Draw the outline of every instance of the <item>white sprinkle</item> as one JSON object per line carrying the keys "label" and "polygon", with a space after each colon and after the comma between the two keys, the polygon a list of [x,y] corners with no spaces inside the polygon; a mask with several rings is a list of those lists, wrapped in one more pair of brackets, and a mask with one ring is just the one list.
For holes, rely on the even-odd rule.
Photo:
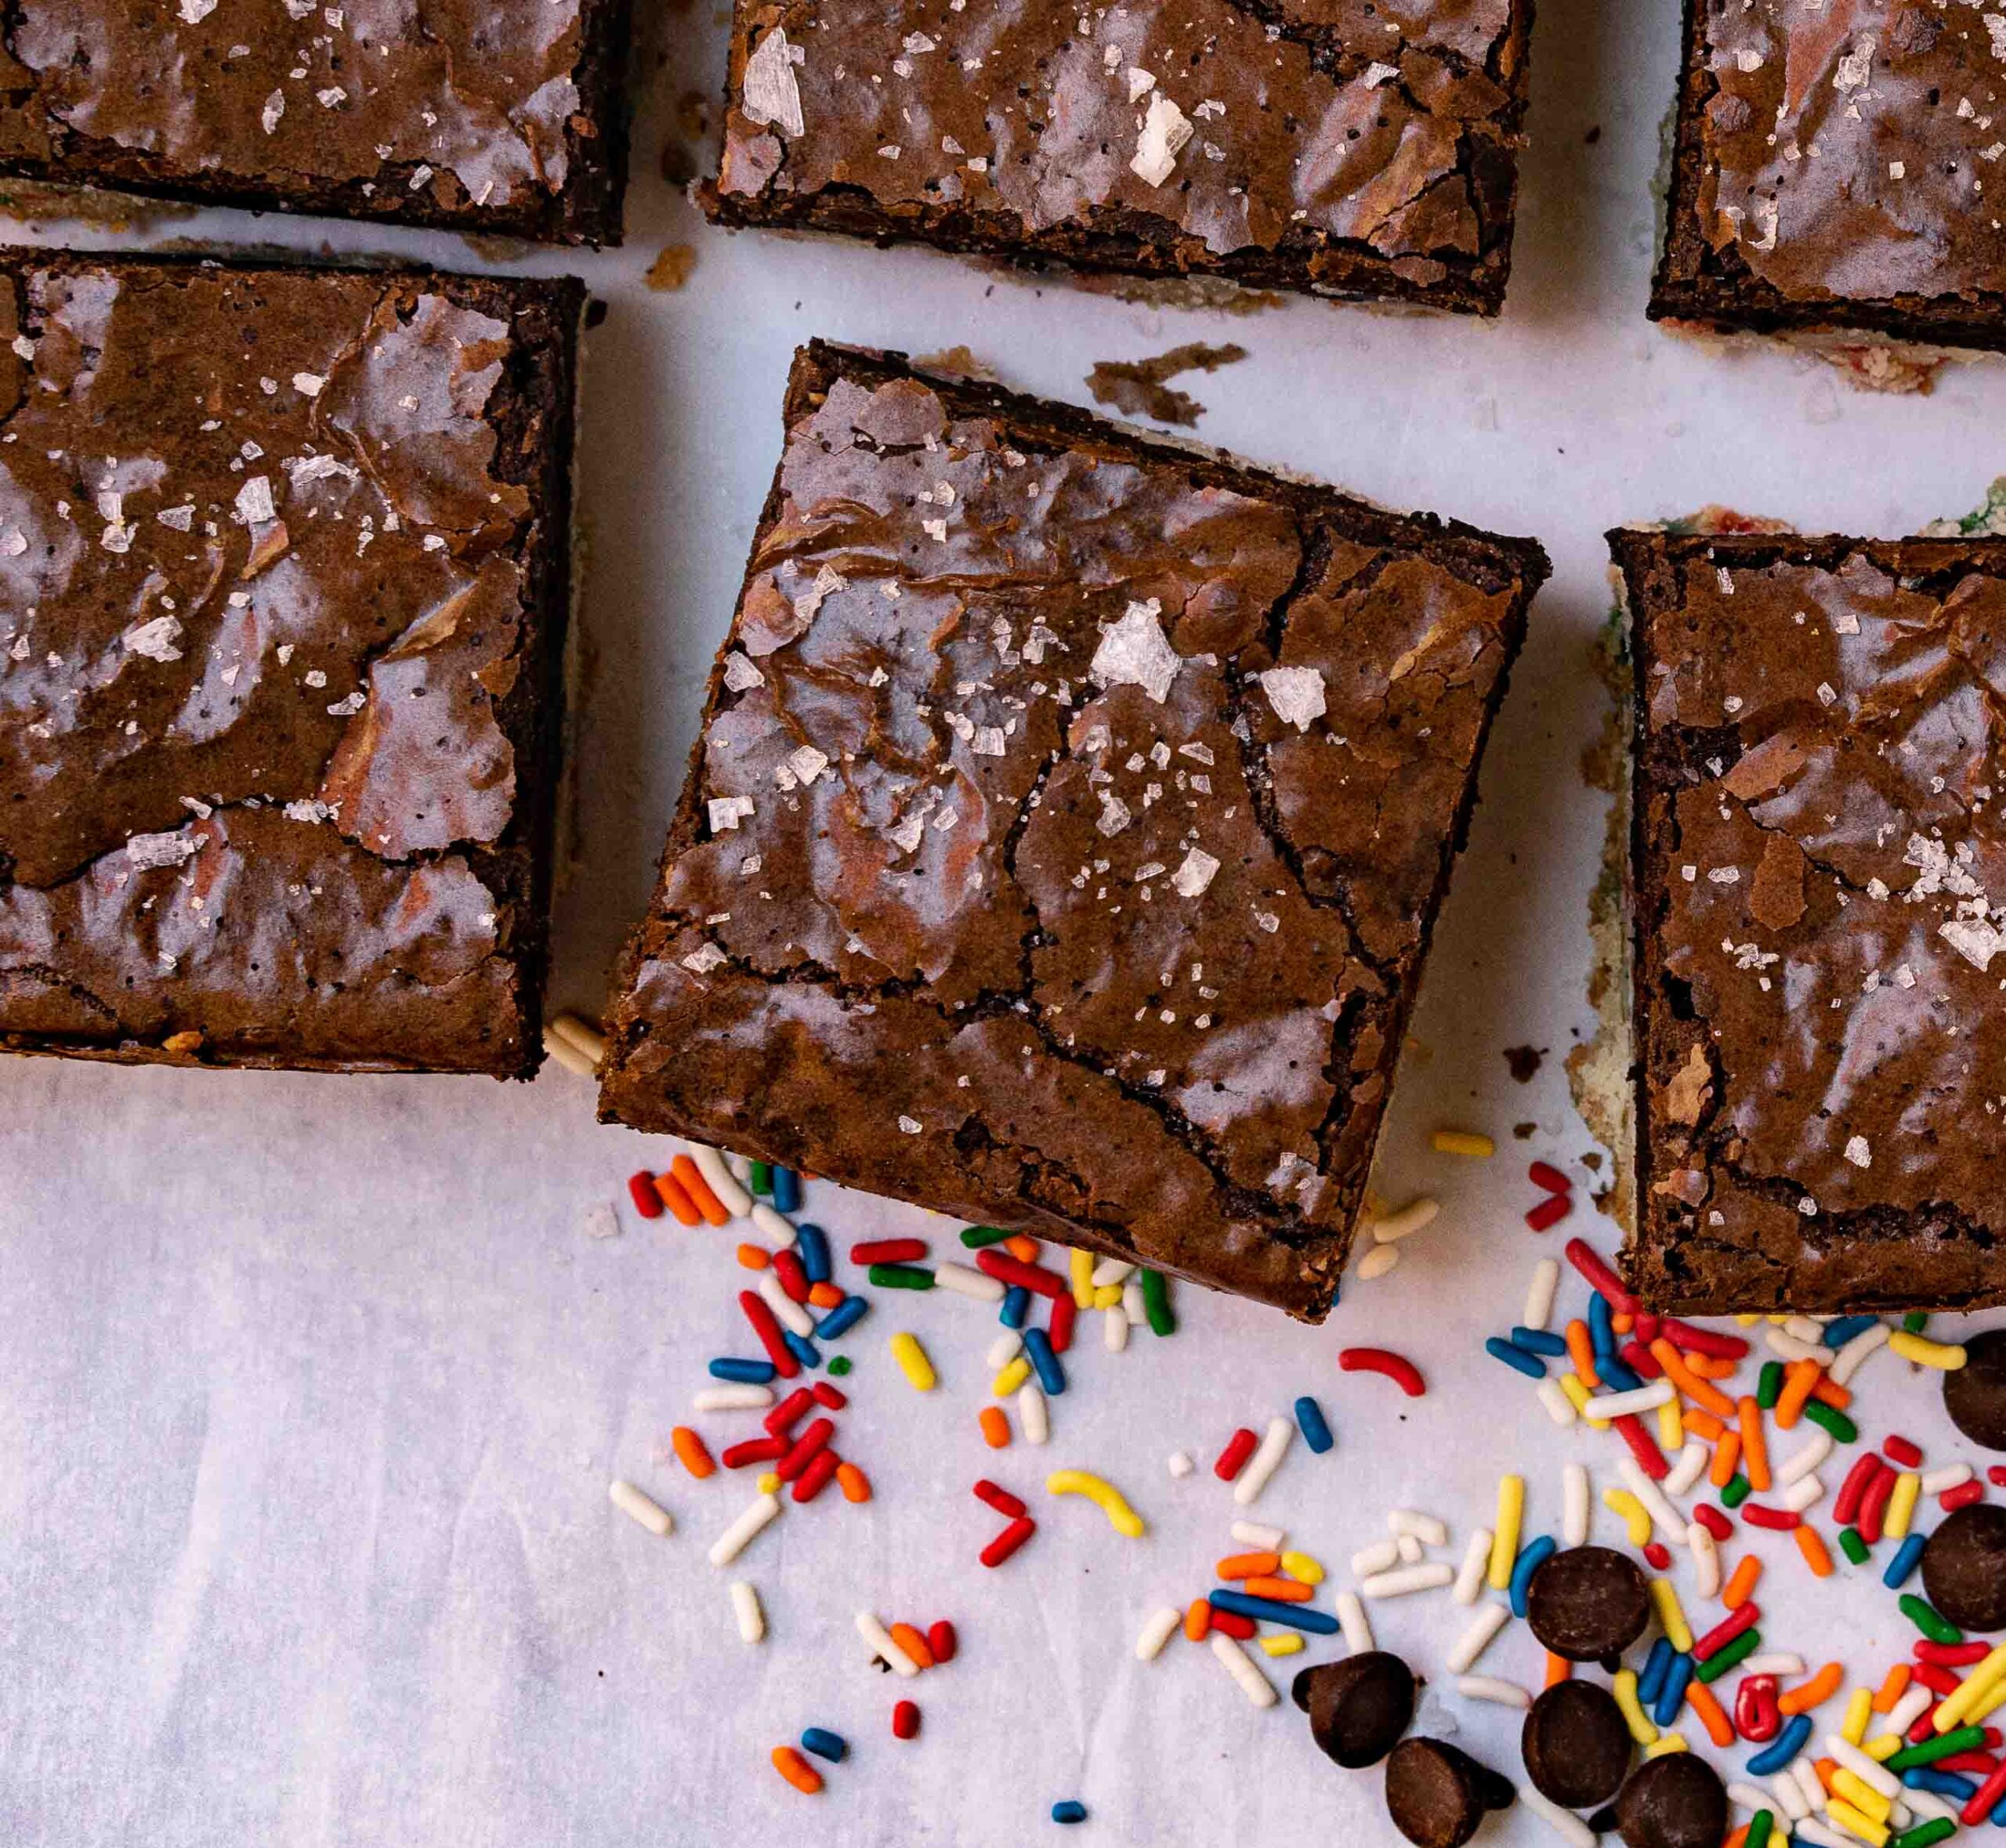
{"label": "white sprinkle", "polygon": [[1026,1444],[1041,1446],[1048,1441],[1050,1427],[1047,1401],[1038,1384],[1028,1381],[1019,1389],[1017,1398],[1018,1413],[1021,1434]]}
{"label": "white sprinkle", "polygon": [[1363,1579],[1387,1571],[1399,1563],[1399,1555],[1396,1539],[1390,1538],[1353,1553],[1349,1563],[1353,1576]]}
{"label": "white sprinkle", "polygon": [[984,1302],[1000,1302],[1006,1293],[1001,1281],[969,1267],[951,1262],[941,1262],[934,1267],[934,1286],[970,1299]]}
{"label": "white sprinkle", "polygon": [[1374,1634],[1364,1607],[1356,1593],[1349,1590],[1338,1591],[1333,1602],[1347,1646],[1354,1653],[1369,1652],[1375,1647]]}
{"label": "white sprinkle", "polygon": [[1395,1536],[1411,1535],[1422,1544],[1430,1547],[1446,1546],[1448,1536],[1447,1527],[1439,1519],[1421,1512],[1403,1508],[1389,1510],[1387,1518],[1389,1530]]}
{"label": "white sprinkle", "polygon": [[1022,1350],[1022,1337],[1016,1331],[1006,1329],[1001,1331],[991,1344],[985,1355],[985,1365],[991,1372],[999,1371],[1010,1363]]}
{"label": "white sprinkle", "polygon": [[689,1149],[693,1163],[725,1210],[733,1217],[745,1217],[750,1213],[753,1198],[733,1175],[721,1152],[705,1145],[691,1144]]}
{"label": "white sprinkle", "polygon": [[1835,1443],[1830,1434],[1821,1429],[1815,1431],[1804,1445],[1774,1468],[1774,1480],[1778,1485],[1787,1485],[1819,1469],[1831,1454]]}
{"label": "white sprinkle", "polygon": [[1229,1532],[1235,1541],[1247,1547],[1260,1551],[1280,1551],[1287,1532],[1284,1528],[1237,1518],[1231,1524]]}
{"label": "white sprinkle", "polygon": [[765,1409],[775,1403],[772,1388],[763,1385],[733,1383],[701,1389],[693,1395],[692,1405],[696,1412]]}
{"label": "white sprinkle", "polygon": [[1721,1574],[1717,1543],[1713,1535],[1704,1524],[1696,1521],[1689,1525],[1686,1542],[1693,1557],[1696,1589],[1703,1600],[1717,1597],[1721,1586]]}
{"label": "white sprinkle", "polygon": [[1635,1458],[1626,1454],[1617,1456],[1617,1469],[1632,1493],[1649,1515],[1654,1525],[1668,1544],[1685,1547],[1688,1521],[1671,1503],[1658,1483],[1645,1473]]}
{"label": "white sprinkle", "polygon": [[814,1322],[806,1308],[788,1296],[773,1270],[769,1267],[759,1273],[757,1289],[784,1328],[806,1340],[814,1333]]}
{"label": "white sprinkle", "polygon": [[763,1640],[766,1632],[764,1615],[755,1588],[749,1582],[736,1581],[730,1586],[731,1600],[741,1640],[748,1644],[756,1645]]}
{"label": "white sprinkle", "polygon": [[1236,1640],[1215,1628],[1210,1633],[1209,1641],[1213,1654],[1228,1669],[1253,1705],[1262,1709],[1276,1705],[1279,1697],[1273,1686]]}
{"label": "white sprinkle", "polygon": [[1809,1474],[1780,1491],[1774,1498],[1782,1507],[1791,1512],[1801,1513],[1822,1499],[1825,1492],[1821,1479],[1816,1474]]}
{"label": "white sprinkle", "polygon": [[1327,710],[1325,684],[1320,671],[1314,667],[1282,667],[1266,670],[1257,676],[1277,718],[1304,732],[1312,721],[1324,714]]}
{"label": "white sprinkle", "polygon": [[900,1678],[914,1678],[921,1672],[913,1658],[900,1646],[874,1614],[867,1611],[856,1613],[855,1618],[856,1629],[875,1655],[885,1661]]}
{"label": "white sprinkle", "polygon": [[1494,1536],[1490,1529],[1479,1528],[1473,1531],[1466,1546],[1465,1553],[1460,1571],[1455,1575],[1452,1597],[1457,1604],[1466,1606],[1476,1604],[1484,1582]]}
{"label": "white sprinkle", "polygon": [[1375,1242],[1389,1245],[1429,1226],[1439,1213],[1439,1202],[1430,1196],[1420,1196],[1393,1214],[1373,1222],[1372,1235]]}
{"label": "white sprinkle", "polygon": [[1450,1586],[1457,1576],[1455,1570],[1445,1563],[1432,1562],[1403,1566],[1361,1579],[1358,1589],[1363,1597],[1374,1599],[1403,1596]]}
{"label": "white sprinkle", "polygon": [[1531,1812],[1546,1822],[1572,1848],[1597,1848],[1599,1839],[1579,1816],[1557,1805],[1527,1782],[1517,1785],[1519,1799]]}
{"label": "white sprinkle", "polygon": [[1138,1268],[1133,1262],[1107,1257],[1099,1260],[1091,1275],[1091,1284],[1097,1289],[1124,1283]]}
{"label": "white sprinkle", "polygon": [[1251,1506],[1264,1490],[1290,1447],[1296,1428],[1291,1419],[1272,1417],[1259,1445],[1237,1479],[1233,1489],[1233,1498],[1237,1506]]}
{"label": "white sprinkle", "polygon": [[1587,1466],[1575,1461],[1564,1466],[1562,1476],[1563,1506],[1562,1527],[1564,1543],[1570,1547],[1584,1545],[1588,1539],[1591,1513],[1591,1485]]}
{"label": "white sprinkle", "polygon": [[1942,1466],[1924,1473],[1920,1478],[1920,1492],[1925,1495],[1935,1496],[1955,1488],[1972,1479],[1973,1473],[1971,1465],[1958,1463]]}
{"label": "white sprinkle", "polygon": [[1591,1419],[1613,1420],[1618,1417],[1653,1411],[1672,1399],[1675,1389],[1670,1380],[1660,1379],[1634,1389],[1591,1396],[1588,1401],[1584,1414]]}
{"label": "white sprinkle", "polygon": [[669,1513],[633,1485],[617,1477],[610,1483],[609,1496],[613,1504],[656,1536],[664,1537],[672,1531],[673,1521]]}
{"label": "white sprinkle", "polygon": [[1181,1479],[1193,1474],[1195,1468],[1195,1463],[1187,1452],[1179,1450],[1171,1453],[1166,1461],[1168,1472],[1173,1478]]}
{"label": "white sprinkle", "polygon": [[1362,1280],[1371,1280],[1385,1275],[1397,1265],[1400,1257],[1399,1248],[1396,1245],[1380,1245],[1374,1243],[1360,1259],[1356,1267],[1356,1275]]}
{"label": "white sprinkle", "polygon": [[1465,1675],[1459,1677],[1457,1684],[1457,1692],[1465,1698],[1482,1700],[1523,1710],[1530,1709],[1533,1701],[1529,1692],[1523,1687],[1498,1678],[1485,1676]]}
{"label": "white sprinkle", "polygon": [[1885,1323],[1877,1322],[1846,1342],[1835,1356],[1827,1372],[1833,1383],[1843,1385],[1848,1383],[1860,1365],[1873,1352],[1886,1344],[1892,1332]]}
{"label": "white sprinkle", "polygon": [[1573,1404],[1555,1379],[1547,1378],[1537,1382],[1536,1394],[1553,1423],[1560,1428],[1569,1428],[1577,1420]]}
{"label": "white sprinkle", "polygon": [[1536,1263],[1529,1285],[1522,1325],[1541,1331],[1548,1328],[1559,1275],[1559,1267],[1558,1260],[1548,1257]]}
{"label": "white sprinkle", "polygon": [[1464,1674],[1474,1665],[1512,1615],[1508,1606],[1494,1601],[1484,1604],[1449,1652],[1447,1660],[1450,1673]]}
{"label": "white sprinkle", "polygon": [[1124,1351],[1128,1345],[1131,1325],[1124,1311],[1117,1305],[1106,1310],[1103,1317],[1103,1343],[1106,1351],[1114,1353]]}
{"label": "white sprinkle", "polygon": [[790,136],[798,137],[806,132],[798,81],[794,70],[794,53],[784,29],[777,28],[765,37],[748,59],[744,71],[740,106],[742,112],[755,123],[777,127]]}
{"label": "white sprinkle", "polygon": [[1155,1611],[1146,1623],[1137,1640],[1135,1649],[1135,1658],[1144,1662],[1155,1660],[1170,1638],[1180,1626],[1182,1615],[1175,1607],[1164,1606]]}

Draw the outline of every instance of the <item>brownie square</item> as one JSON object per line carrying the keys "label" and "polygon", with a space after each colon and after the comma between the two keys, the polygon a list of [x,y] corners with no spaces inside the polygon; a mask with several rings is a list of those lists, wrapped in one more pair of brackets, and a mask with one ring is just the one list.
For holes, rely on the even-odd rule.
{"label": "brownie square", "polygon": [[0,1048],[134,1061],[531,1075],[541,1058],[540,1022],[568,588],[568,474],[579,283],[14,253],[0,262]]}
{"label": "brownie square", "polygon": [[1638,1226],[1625,1257],[1631,1285],[1653,1309],[1691,1312],[1965,1308],[2006,1300],[2006,548],[2000,539],[1863,540],[1621,531],[1610,535],[1629,602],[1636,671],[1632,866],[1635,1053],[1639,1077]]}
{"label": "brownie square", "polygon": [[682,1134],[964,1218],[1030,1230],[1320,1318],[1334,1297],[1436,912],[1473,802],[1476,767],[1547,559],[1537,544],[1374,508],[1338,494],[1129,434],[1071,409],[914,373],[900,357],[814,345],[798,356],[785,400],[786,446],[710,693],[655,898],[626,955],[610,1036],[600,1114],[645,1130]]}
{"label": "brownie square", "polygon": [[1507,284],[1526,87],[1532,0],[1150,0],[1086,9],[1071,0],[737,0],[720,173],[701,195],[711,217],[726,225],[808,229],[1159,278],[1192,277],[1496,314]]}
{"label": "brownie square", "polygon": [[1684,56],[1666,237],[1649,309],[1650,316],[1762,333],[1855,331],[1931,344],[2006,349],[2006,33],[1975,5],[1819,8],[1796,0],[1686,0]]}
{"label": "brownie square", "polygon": [[628,0],[427,0],[421,9],[268,0],[13,0],[0,11],[0,175],[63,184],[119,188],[197,202],[373,219],[574,244],[618,243],[628,128],[621,91],[628,37]]}

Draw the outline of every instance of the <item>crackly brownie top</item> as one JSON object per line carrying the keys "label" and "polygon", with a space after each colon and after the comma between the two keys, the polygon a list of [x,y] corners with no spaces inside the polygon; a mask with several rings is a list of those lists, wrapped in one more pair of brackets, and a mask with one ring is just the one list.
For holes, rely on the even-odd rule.
{"label": "crackly brownie top", "polygon": [[1876,0],[1710,0],[1699,9],[1704,65],[1713,92],[1701,108],[1702,171],[1697,208],[1702,230],[1717,248],[1735,251],[1755,275],[1794,300],[1832,296],[1857,300],[2006,291],[2006,16],[1966,0],[1933,5]]}
{"label": "crackly brownie top", "polygon": [[382,188],[426,193],[440,205],[499,208],[545,200],[562,190],[568,172],[567,129],[581,101],[574,78],[581,45],[579,0],[179,0],[140,6],[132,0],[13,0],[0,45],[0,154],[47,157],[67,148],[147,156],[179,172],[212,173],[286,193],[318,183],[376,181]]}
{"label": "crackly brownie top", "polygon": [[[1012,1123],[1108,1192],[1084,1215],[1146,1228],[1158,1256],[1254,1293],[1283,1293],[1284,1246],[1232,1273],[1229,1247],[1346,1227],[1390,1069],[1402,984],[1410,980],[1524,586],[1501,568],[1483,584],[1393,544],[1339,537],[1301,502],[1237,491],[1164,457],[1139,460],[955,408],[925,381],[841,377],[789,432],[775,515],[759,537],[701,748],[695,837],[666,874],[642,1001],[756,1045],[768,1032],[743,999],[810,987],[882,1006],[885,1052],[909,1031],[945,1051],[904,1130],[916,1171],[941,1187],[964,1124]],[[870,1025],[853,1017],[822,1025],[840,1064]],[[859,1098],[856,1135],[885,1137],[882,1097]],[[661,1047],[671,1076],[685,1039],[680,1022]]]}
{"label": "crackly brownie top", "polygon": [[1653,1187],[1664,1206],[1692,1209],[1707,1238],[1779,1252],[1779,1227],[1793,1214],[1807,1245],[1881,1224],[1874,1210],[1952,1212],[1986,1242],[2006,1233],[2006,1167],[1998,1160],[2006,1092],[2006,560],[1976,568],[1968,545],[1909,543],[1899,576],[1880,547],[1813,562],[1737,565],[1733,547],[1672,559],[1681,592],[1643,617],[1647,757],[1665,825],[1649,847],[1662,895],[1656,957],[1674,990],[1653,1022]]}
{"label": "crackly brownie top", "polygon": [[397,992],[384,1030],[400,1034],[396,1008],[430,1007],[436,1020],[472,1018],[507,972],[488,967],[505,933],[496,898],[465,852],[502,839],[516,812],[514,749],[497,715],[522,666],[523,579],[515,552],[531,512],[524,487],[502,477],[489,408],[512,344],[510,325],[411,277],[60,262],[0,271],[0,1030],[89,1034],[186,1027],[227,1043],[294,1027],[323,1053],[360,1047],[373,1030],[349,1015],[372,994]]}
{"label": "crackly brownie top", "polygon": [[1029,231],[1091,224],[1099,214],[1149,214],[1220,255],[1306,232],[1363,241],[1398,259],[1477,255],[1486,240],[1466,169],[1465,139],[1508,109],[1512,73],[1502,67],[1512,24],[1512,0],[1147,0],[1086,9],[1070,1],[788,0],[740,7],[740,63],[719,185],[722,193],[808,195],[832,188],[856,188],[882,206],[1013,214]]}

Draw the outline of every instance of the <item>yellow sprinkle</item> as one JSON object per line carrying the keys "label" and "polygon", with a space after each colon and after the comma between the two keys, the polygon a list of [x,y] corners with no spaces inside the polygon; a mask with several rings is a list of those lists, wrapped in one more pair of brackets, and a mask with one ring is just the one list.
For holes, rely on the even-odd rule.
{"label": "yellow sprinkle", "polygon": [[1094,1286],[1091,1279],[1096,1260],[1092,1253],[1079,1248],[1069,1248],[1071,1291],[1075,1306],[1081,1310],[1094,1307]]}
{"label": "yellow sprinkle", "polygon": [[1660,1734],[1642,1709],[1638,1696],[1638,1676],[1635,1671],[1624,1668],[1615,1675],[1612,1692],[1635,1742],[1647,1748],[1657,1741]]}
{"label": "yellow sprinkle", "polygon": [[1658,1437],[1660,1447],[1668,1456],[1675,1456],[1683,1447],[1685,1438],[1682,1408],[1678,1398],[1675,1396],[1660,1406],[1657,1412]]}
{"label": "yellow sprinkle", "polygon": [[2006,1682],[1996,1684],[1974,1704],[1968,1716],[1969,1721],[1974,1723],[1985,1720],[2006,1702]]}
{"label": "yellow sprinkle", "polygon": [[1457,1130],[1439,1130],[1432,1134],[1432,1145],[1436,1152],[1483,1159],[1494,1155],[1495,1145],[1492,1137],[1479,1133]]}
{"label": "yellow sprinkle", "polygon": [[1751,1313],[1739,1313],[1735,1315],[1734,1319],[1739,1325],[1746,1327],[1753,1325],[1764,1318],[1760,1315]]}
{"label": "yellow sprinkle", "polygon": [[1903,1470],[1899,1473],[1884,1516],[1882,1534],[1889,1539],[1899,1540],[1906,1537],[1911,1525],[1920,1490],[1920,1477],[1914,1471]]}
{"label": "yellow sprinkle", "polygon": [[1260,1646],[1264,1653],[1271,1658],[1286,1656],[1301,1651],[1305,1646],[1302,1636],[1299,1633],[1290,1633],[1266,1636],[1261,1639]]}
{"label": "yellow sprinkle", "polygon": [[1492,1589],[1508,1589],[1518,1550],[1524,1503],[1524,1481],[1519,1474],[1508,1474],[1500,1478],[1497,1492],[1497,1511],[1486,1579]]}
{"label": "yellow sprinkle", "polygon": [[1124,1290],[1121,1284],[1096,1287],[1093,1292],[1092,1308],[1106,1310],[1121,1305]]}
{"label": "yellow sprinkle", "polygon": [[1875,1822],[1886,1822],[1892,1810],[1889,1799],[1869,1786],[1853,1772],[1843,1767],[1837,1767],[1833,1772],[1833,1794],[1853,1805]]}
{"label": "yellow sprinkle", "polygon": [[1841,1736],[1856,1746],[1863,1741],[1867,1727],[1870,1720],[1872,1692],[1867,1687],[1856,1688],[1849,1697],[1841,1728]]}
{"label": "yellow sprinkle", "polygon": [[1965,1365],[1966,1354],[1963,1347],[1934,1342],[1906,1331],[1899,1331],[1891,1335],[1887,1344],[1891,1351],[1918,1365],[1949,1371],[1957,1370]]}
{"label": "yellow sprinkle", "polygon": [[1649,1759],[1689,1751],[1689,1745],[1683,1735],[1675,1731],[1665,1734],[1645,1749],[1645,1756]]}
{"label": "yellow sprinkle", "polygon": [[1945,1697],[1935,1710],[1933,1723],[1938,1733],[1946,1733],[1964,1723],[1964,1718],[2006,1677],[2006,1644],[2001,1644],[1975,1665],[1956,1689]]}
{"label": "yellow sprinkle", "polygon": [[1009,1397],[1029,1378],[1031,1371],[1029,1360],[1021,1354],[1010,1360],[995,1376],[992,1383],[992,1391],[994,1397],[1002,1398]]}
{"label": "yellow sprinkle", "polygon": [[1641,1547],[1650,1539],[1653,1525],[1650,1516],[1635,1495],[1628,1491],[1611,1487],[1601,1491],[1604,1504],[1625,1521],[1628,1538],[1631,1545]]}
{"label": "yellow sprinkle", "polygon": [[1884,1734],[1872,1740],[1867,1741],[1863,1747],[1867,1754],[1877,1762],[1884,1761],[1903,1748],[1906,1741],[1898,1734]]}
{"label": "yellow sprinkle", "polygon": [[892,1335],[889,1344],[893,1357],[910,1384],[918,1391],[932,1391],[938,1380],[928,1355],[917,1338],[910,1333],[900,1332]]}
{"label": "yellow sprinkle", "polygon": [[782,1485],[781,1480],[777,1473],[768,1471],[762,1474],[756,1480],[757,1490],[762,1494],[777,1494]]}
{"label": "yellow sprinkle", "polygon": [[1326,1570],[1316,1558],[1299,1551],[1290,1550],[1281,1553],[1280,1562],[1284,1571],[1291,1577],[1303,1583],[1315,1585],[1322,1582],[1326,1576]]}
{"label": "yellow sprinkle", "polygon": [[1077,1470],[1062,1470],[1047,1477],[1047,1492],[1055,1496],[1075,1493],[1088,1498],[1099,1507],[1117,1532],[1129,1538],[1139,1538],[1146,1532],[1144,1521],[1130,1507],[1118,1491],[1099,1476]]}
{"label": "yellow sprinkle", "polygon": [[1657,1578],[1649,1582],[1649,1592],[1658,1613],[1663,1631],[1675,1651],[1683,1653],[1691,1651],[1694,1640],[1673,1585],[1667,1579]]}
{"label": "yellow sprinkle", "polygon": [[1891,1836],[1888,1826],[1875,1821],[1858,1808],[1841,1799],[1833,1799],[1826,1805],[1828,1815],[1841,1828],[1852,1832],[1874,1848],[1885,1848]]}
{"label": "yellow sprinkle", "polygon": [[1570,1370],[1558,1376],[1559,1387],[1578,1412],[1594,1430],[1607,1430],[1610,1425],[1606,1419],[1590,1416],[1587,1410],[1591,1395],[1584,1383]]}

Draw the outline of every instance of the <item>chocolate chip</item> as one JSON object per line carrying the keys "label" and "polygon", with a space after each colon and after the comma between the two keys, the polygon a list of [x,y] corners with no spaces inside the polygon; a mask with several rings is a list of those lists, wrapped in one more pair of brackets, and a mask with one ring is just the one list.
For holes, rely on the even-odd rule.
{"label": "chocolate chip", "polygon": [[1943,1618],[1963,1629],[1986,1633],[2006,1628],[2006,1507],[1979,1503],[1958,1510],[1939,1523],[1929,1536],[1921,1554],[1921,1575],[1928,1600]]}
{"label": "chocolate chip", "polygon": [[1965,1365],[1943,1374],[1945,1407],[1954,1425],[1968,1439],[1988,1450],[2006,1451],[2006,1328],[1988,1329],[1964,1340]]}
{"label": "chocolate chip", "polygon": [[1376,1763],[1392,1751],[1412,1720],[1416,1695],[1415,1678],[1403,1660],[1389,1652],[1373,1651],[1305,1669],[1295,1677],[1291,1691],[1297,1705],[1309,1715],[1312,1734],[1318,1747],[1338,1765],[1354,1770]]}
{"label": "chocolate chip", "polygon": [[1536,1699],[1526,1716],[1522,1734],[1522,1751],[1527,1775],[1540,1793],[1566,1807],[1580,1810],[1602,1803],[1616,1794],[1630,1767],[1633,1742],[1620,1710],[1610,1691],[1593,1682],[1571,1678],[1548,1687]]}
{"label": "chocolate chip", "polygon": [[1638,1639],[1649,1621],[1651,1607],[1646,1582],[1640,1568],[1627,1557],[1607,1548],[1585,1545],[1553,1553],[1533,1574],[1527,1591],[1527,1617],[1534,1635],[1548,1649],[1573,1662],[1591,1662],[1620,1653]]}
{"label": "chocolate chip", "polygon": [[1624,1786],[1616,1803],[1617,1827],[1628,1848],[1718,1848],[1729,1826],[1729,1807],[1725,1786],[1710,1764],[1690,1752],[1672,1752],[1644,1763]]}
{"label": "chocolate chip", "polygon": [[1453,1745],[1430,1738],[1412,1738],[1397,1745],[1387,1761],[1385,1797],[1389,1815],[1400,1833],[1419,1848],[1459,1848],[1472,1837],[1487,1810],[1509,1806],[1515,1794],[1510,1782]]}

